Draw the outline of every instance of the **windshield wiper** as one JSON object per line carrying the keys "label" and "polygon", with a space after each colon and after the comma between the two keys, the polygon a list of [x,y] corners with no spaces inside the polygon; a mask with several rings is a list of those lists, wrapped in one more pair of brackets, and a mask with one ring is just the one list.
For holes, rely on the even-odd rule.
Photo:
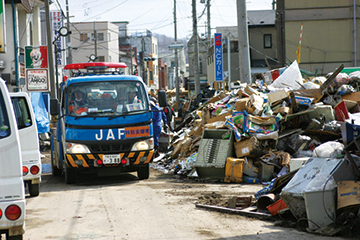
{"label": "windshield wiper", "polygon": [[126,118],[124,117],[130,115],[133,113],[142,112],[146,110],[135,110],[137,111],[123,112],[122,114],[114,115],[109,117],[109,120],[111,120],[118,117],[122,117]]}

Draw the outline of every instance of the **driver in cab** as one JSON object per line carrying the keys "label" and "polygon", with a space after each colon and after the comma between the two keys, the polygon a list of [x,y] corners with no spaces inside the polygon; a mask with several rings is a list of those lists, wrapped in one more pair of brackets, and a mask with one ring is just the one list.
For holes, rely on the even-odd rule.
{"label": "driver in cab", "polygon": [[74,98],[71,102],[70,100],[69,108],[69,112],[72,113],[74,113],[78,115],[84,112],[87,112],[87,108],[86,107],[87,103],[85,99],[85,93],[79,89],[76,89],[74,93]]}
{"label": "driver in cab", "polygon": [[125,100],[126,105],[127,104],[142,103],[142,101],[141,100],[137,98],[137,94],[138,90],[137,87],[133,86],[131,86],[127,88],[127,99],[119,99],[121,100]]}

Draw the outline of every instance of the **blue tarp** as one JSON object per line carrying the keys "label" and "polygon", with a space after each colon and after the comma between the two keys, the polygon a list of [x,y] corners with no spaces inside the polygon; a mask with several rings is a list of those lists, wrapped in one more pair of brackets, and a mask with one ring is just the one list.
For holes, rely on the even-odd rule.
{"label": "blue tarp", "polygon": [[43,96],[41,92],[32,92],[31,95],[31,103],[34,110],[37,125],[38,131],[39,134],[44,133],[50,132],[50,122],[47,109],[46,108],[44,101]]}

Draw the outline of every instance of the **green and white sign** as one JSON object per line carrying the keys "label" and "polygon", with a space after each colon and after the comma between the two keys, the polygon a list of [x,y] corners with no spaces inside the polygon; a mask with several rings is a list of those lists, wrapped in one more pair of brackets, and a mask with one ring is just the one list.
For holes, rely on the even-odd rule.
{"label": "green and white sign", "polygon": [[25,57],[26,85],[28,91],[39,91],[43,92],[50,91],[50,88],[48,72],[48,59],[47,46],[25,46]]}
{"label": "green and white sign", "polygon": [[25,46],[25,65],[26,69],[31,68],[42,68],[40,69],[48,68],[48,59],[47,46]]}
{"label": "green and white sign", "polygon": [[0,51],[1,53],[5,53],[5,38],[6,40],[5,33],[5,19],[4,4],[5,0],[0,0]]}

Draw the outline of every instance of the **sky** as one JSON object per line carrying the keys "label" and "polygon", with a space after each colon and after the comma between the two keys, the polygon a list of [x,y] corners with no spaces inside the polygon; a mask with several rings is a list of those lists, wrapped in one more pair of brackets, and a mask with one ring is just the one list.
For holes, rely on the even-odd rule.
{"label": "sky", "polygon": [[[174,0],[75,0],[68,0],[69,8],[70,22],[116,21],[129,21],[128,30],[128,34],[141,33],[145,33],[147,29],[154,33],[162,34],[170,37],[174,37]],[[236,0],[210,0],[211,7],[210,12],[211,18],[210,23],[212,28],[223,26],[237,26],[237,9]],[[189,39],[192,34],[192,0],[176,0],[177,34],[178,39],[184,38]],[[196,10],[198,18],[198,34],[205,33],[207,27],[206,22],[207,18],[206,5],[201,3],[200,0],[196,0]],[[272,9],[272,4],[273,0],[246,0],[246,6],[247,10],[259,10]],[[60,5],[66,16],[66,0],[53,0],[51,6],[51,10],[58,10]],[[212,29],[212,34],[216,31]]]}

